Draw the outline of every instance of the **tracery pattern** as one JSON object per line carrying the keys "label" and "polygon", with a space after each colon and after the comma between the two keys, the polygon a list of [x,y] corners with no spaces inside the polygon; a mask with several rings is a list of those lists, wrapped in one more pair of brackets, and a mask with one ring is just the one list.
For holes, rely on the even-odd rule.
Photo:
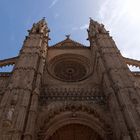
{"label": "tracery pattern", "polygon": [[74,81],[78,81],[82,79],[86,74],[86,68],[84,67],[85,66],[75,61],[71,60],[64,60],[64,61],[57,63],[54,69],[54,72],[56,76],[62,80],[71,81],[69,82]]}
{"label": "tracery pattern", "polygon": [[57,56],[51,60],[50,61],[48,65],[49,67],[48,69],[50,74],[54,77],[62,81],[69,82],[75,82],[80,81],[84,79],[92,72],[92,68],[89,66],[91,65],[89,60],[87,59],[89,58],[86,58],[80,55],[68,54],[63,54],[65,55],[61,55]]}

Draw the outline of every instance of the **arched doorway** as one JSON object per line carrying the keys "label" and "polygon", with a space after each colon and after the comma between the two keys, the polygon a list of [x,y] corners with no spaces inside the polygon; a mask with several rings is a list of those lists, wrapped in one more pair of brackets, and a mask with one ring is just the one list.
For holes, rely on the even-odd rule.
{"label": "arched doorway", "polygon": [[101,137],[89,127],[84,125],[78,124],[68,124],[70,125],[66,125],[62,127],[55,131],[53,135],[52,136],[47,139],[49,140],[104,140],[102,139],[101,138]]}
{"label": "arched doorway", "polygon": [[64,104],[62,103],[50,104],[47,108],[47,109],[42,112],[42,116],[40,113],[40,117],[38,120],[39,131],[37,132],[38,136],[38,140],[64,140],[112,140],[112,135],[110,127],[106,118],[98,109],[88,104],[77,102],[75,103],[71,102],[73,103],[68,103]]}

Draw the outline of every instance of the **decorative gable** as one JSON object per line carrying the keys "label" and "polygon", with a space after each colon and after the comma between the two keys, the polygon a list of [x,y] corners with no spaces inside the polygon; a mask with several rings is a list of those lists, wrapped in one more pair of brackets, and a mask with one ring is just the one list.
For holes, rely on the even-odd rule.
{"label": "decorative gable", "polygon": [[70,40],[70,36],[69,35],[65,36],[68,37],[66,39],[50,47],[57,48],[84,48],[89,47],[82,44],[71,39]]}

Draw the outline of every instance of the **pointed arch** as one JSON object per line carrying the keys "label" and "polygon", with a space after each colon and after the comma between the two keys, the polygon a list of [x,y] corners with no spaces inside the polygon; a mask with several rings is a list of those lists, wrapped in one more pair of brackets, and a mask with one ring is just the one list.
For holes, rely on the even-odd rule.
{"label": "pointed arch", "polygon": [[97,111],[97,107],[93,107],[93,106],[87,103],[79,102],[67,102],[63,103],[62,102],[58,103],[53,103],[49,105],[45,111],[45,112],[40,118],[40,131],[38,132],[39,138],[39,140],[42,139],[47,140],[58,130],[63,127],[67,125],[75,124],[82,125],[89,127],[91,129],[104,140],[109,140],[109,137],[111,137],[111,128],[109,124],[106,122],[108,122],[105,115],[104,117],[103,114],[99,111]]}

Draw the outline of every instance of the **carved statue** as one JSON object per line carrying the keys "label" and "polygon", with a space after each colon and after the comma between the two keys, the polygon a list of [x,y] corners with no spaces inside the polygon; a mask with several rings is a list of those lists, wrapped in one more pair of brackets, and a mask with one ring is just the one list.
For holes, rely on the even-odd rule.
{"label": "carved statue", "polygon": [[11,101],[11,105],[16,105],[18,99],[18,95],[16,94],[15,93]]}
{"label": "carved statue", "polygon": [[9,108],[9,109],[6,115],[6,120],[11,121],[13,116],[14,111],[14,107],[13,107]]}

